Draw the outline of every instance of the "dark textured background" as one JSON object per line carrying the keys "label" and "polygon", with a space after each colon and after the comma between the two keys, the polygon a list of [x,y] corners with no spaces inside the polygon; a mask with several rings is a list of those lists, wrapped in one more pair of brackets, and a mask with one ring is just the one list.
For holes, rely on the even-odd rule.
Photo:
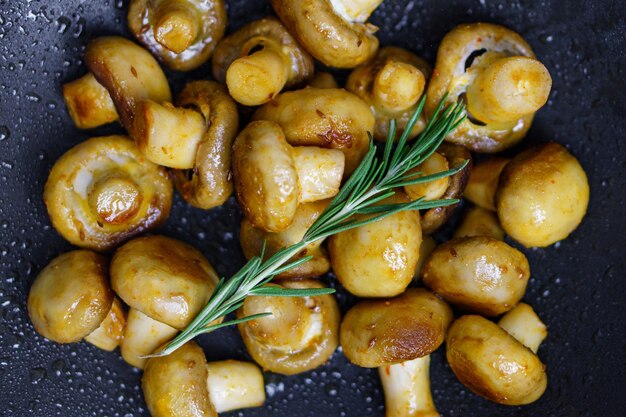
{"label": "dark textured background", "polygon": [[[588,175],[591,187],[591,205],[582,225],[566,241],[546,249],[525,250],[531,264],[532,276],[525,299],[532,304],[549,327],[549,336],[538,353],[548,367],[549,387],[539,402],[523,408],[496,406],[468,392],[455,378],[444,362],[442,349],[434,354],[431,373],[435,401],[443,416],[586,416],[616,417],[626,415],[626,303],[624,200],[626,166],[624,62],[625,38],[623,1],[401,1],[387,0],[371,19],[380,26],[381,43],[402,45],[433,61],[439,40],[457,23],[476,21],[498,22],[523,33],[552,74],[554,85],[548,106],[541,110],[524,144],[552,139],[563,143],[579,158]],[[60,154],[94,133],[75,130],[65,111],[59,90],[61,84],[84,74],[81,55],[89,39],[102,34],[125,34],[125,1],[47,0],[0,0],[0,416],[147,416],[139,385],[140,373],[126,365],[116,353],[106,353],[84,343],[63,346],[46,341],[35,333],[26,315],[26,293],[39,270],[55,256],[71,248],[50,226],[41,197],[48,171]],[[383,397],[376,371],[351,367],[340,353],[336,353],[328,365],[296,377],[266,375],[269,396],[265,407],[231,414],[242,416],[384,416]],[[177,198],[171,217],[162,232],[185,240],[200,248],[223,275],[233,274],[243,262],[237,239],[240,215],[233,201],[208,213],[188,207]],[[226,329],[200,339],[209,359],[247,358],[236,330]],[[230,1],[230,29],[272,12],[265,1]],[[116,125],[96,131],[98,135],[121,130]],[[207,66],[191,75],[198,78],[209,73]],[[344,308],[353,300],[339,293]],[[174,81],[175,91],[180,89],[180,79]]]}

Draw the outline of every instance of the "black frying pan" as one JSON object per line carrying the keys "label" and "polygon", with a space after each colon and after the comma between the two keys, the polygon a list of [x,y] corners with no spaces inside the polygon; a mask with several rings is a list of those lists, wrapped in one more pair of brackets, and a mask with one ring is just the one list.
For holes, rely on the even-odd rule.
{"label": "black frying pan", "polygon": [[[436,405],[444,416],[584,416],[617,417],[626,415],[626,280],[625,173],[626,147],[625,132],[625,15],[622,1],[491,1],[414,1],[386,0],[373,16],[382,43],[407,47],[433,62],[438,42],[449,29],[461,22],[486,21],[507,25],[525,36],[552,74],[554,85],[549,104],[540,112],[524,144],[549,140],[562,142],[579,158],[588,175],[592,191],[589,211],[581,226],[566,241],[546,249],[525,251],[531,264],[532,276],[526,298],[548,325],[549,335],[538,353],[548,367],[549,387],[541,400],[527,407],[504,407],[487,402],[464,389],[447,366],[441,349],[432,356],[431,377]],[[125,24],[125,0],[0,0],[0,416],[148,416],[139,386],[140,373],[124,363],[117,353],[106,353],[84,343],[65,346],[46,341],[34,332],[26,314],[26,296],[34,277],[49,260],[71,248],[51,227],[42,200],[43,184],[53,163],[63,152],[89,136],[122,131],[115,125],[93,132],[79,132],[67,117],[60,93],[60,84],[83,75],[82,52],[89,39],[101,34],[128,34]],[[383,397],[376,371],[353,367],[338,351],[327,366],[293,378],[266,374],[269,396],[265,407],[231,414],[245,416],[384,416]],[[183,239],[201,249],[220,273],[229,276],[244,263],[237,239],[240,214],[234,201],[208,212],[190,208],[177,197],[171,218],[161,232]],[[231,327],[199,339],[210,360],[247,357],[237,331]],[[230,31],[248,21],[272,13],[266,1],[229,1]],[[344,309],[354,301],[341,290],[338,297]],[[209,74],[207,65],[189,76],[196,79]],[[182,76],[173,76],[174,91],[180,91]]]}

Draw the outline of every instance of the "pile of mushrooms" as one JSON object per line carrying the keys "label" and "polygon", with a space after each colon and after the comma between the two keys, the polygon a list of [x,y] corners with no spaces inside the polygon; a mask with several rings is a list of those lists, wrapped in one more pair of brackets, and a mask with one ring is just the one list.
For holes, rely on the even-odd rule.
{"label": "pile of mushrooms", "polygon": [[[265,398],[263,375],[257,364],[235,361],[208,362],[202,348],[191,341],[168,356],[153,356],[192,321],[212,295],[219,277],[201,252],[185,243],[162,235],[151,235],[169,216],[174,186],[190,205],[206,210],[222,205],[234,194],[243,213],[239,240],[245,257],[269,256],[301,240],[366,154],[371,138],[386,141],[391,119],[402,132],[425,94],[425,110],[408,136],[414,139],[425,127],[440,101],[466,103],[467,118],[412,174],[419,178],[458,168],[452,176],[404,187],[379,204],[405,203],[412,200],[465,199],[464,203],[422,211],[405,211],[308,245],[291,259],[312,258],[276,276],[270,286],[294,289],[326,287],[316,279],[332,270],[343,289],[360,298],[342,318],[334,295],[293,298],[250,296],[235,313],[238,318],[272,311],[272,315],[237,324],[249,356],[264,370],[291,376],[323,366],[341,345],[343,354],[356,366],[377,369],[384,388],[387,417],[438,416],[429,386],[430,355],[445,343],[447,362],[460,381],[476,394],[500,404],[519,405],[536,401],[546,389],[548,375],[536,352],[548,331],[531,307],[522,301],[532,272],[528,260],[505,236],[527,247],[545,247],[566,238],[582,221],[590,195],[584,168],[562,145],[551,142],[521,151],[512,157],[474,158],[476,153],[496,153],[520,142],[530,127],[535,113],[547,102],[551,77],[522,36],[497,24],[462,24],[443,37],[434,67],[407,49],[377,46],[376,27],[366,21],[382,0],[271,0],[276,16],[253,21],[225,37],[226,13],[224,0],[132,0],[127,23],[142,47],[119,36],[92,39],[84,53],[88,74],[62,87],[69,115],[80,130],[120,121],[128,136],[95,137],[72,147],[52,167],[43,196],[54,229],[79,249],[57,256],[35,279],[28,298],[28,311],[36,332],[58,343],[88,342],[109,352],[119,346],[124,361],[143,370],[142,389],[152,417],[213,416],[220,412],[263,405]],[[209,62],[215,80],[190,81],[174,100],[160,62],[174,70],[188,71]],[[344,90],[330,72],[315,72],[315,59],[327,66],[350,70]],[[464,211],[454,232],[434,235],[460,208]]]}

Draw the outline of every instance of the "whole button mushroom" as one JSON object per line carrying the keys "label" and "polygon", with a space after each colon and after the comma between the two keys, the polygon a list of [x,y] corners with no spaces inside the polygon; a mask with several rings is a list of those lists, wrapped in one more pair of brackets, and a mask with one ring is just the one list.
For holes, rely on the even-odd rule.
{"label": "whole button mushroom", "polygon": [[194,342],[190,341],[169,355],[161,357],[148,358],[142,379],[142,388],[147,407],[152,417],[217,417],[217,413],[245,408],[261,406],[265,401],[265,390],[263,377],[258,367],[250,363],[231,360],[207,363],[203,350]]}
{"label": "whole button mushroom", "polygon": [[109,285],[107,261],[105,257],[89,250],[76,250],[58,256],[47,265],[36,278],[30,290],[27,303],[29,317],[36,331],[43,336],[58,343],[71,343],[79,341],[96,331],[107,318],[113,305],[114,295]]}
{"label": "whole button mushroom", "polygon": [[[297,243],[302,240],[306,232],[329,204],[330,200],[322,200],[315,202],[302,204],[298,206],[292,222],[287,228],[280,232],[276,233],[267,232],[256,227],[245,217],[242,221],[240,231],[240,242],[243,252],[247,259],[261,255],[264,248],[265,257],[269,258],[281,249]],[[304,278],[313,278],[327,273],[330,269],[330,262],[321,240],[310,244],[287,262],[292,262],[307,256],[313,256],[310,261],[277,275],[275,279]]]}
{"label": "whole button mushroom", "polygon": [[123,125],[132,137],[132,130],[135,107],[138,102],[149,99],[159,103],[164,102],[171,102],[172,98],[168,82],[158,63],[150,53],[133,42],[121,37],[112,36],[96,38],[87,45],[84,58],[86,65],[97,81],[108,91]]}
{"label": "whole button mushroom", "polygon": [[523,253],[499,240],[483,236],[476,236],[453,239],[437,247],[426,262],[422,271],[422,276],[424,284],[447,301],[468,311],[490,316],[495,316],[503,313],[514,307],[524,295],[530,274],[528,261]]}
{"label": "whole button mushroom", "polygon": [[103,251],[111,249],[133,236],[157,227],[166,220],[169,215],[172,199],[172,184],[165,169],[154,164],[146,159],[131,140],[122,136],[92,138],[75,146],[58,159],[50,173],[44,189],[44,201],[53,226],[66,240],[78,246]]}
{"label": "whole button mushroom", "polygon": [[578,227],[586,212],[589,200],[589,186],[586,174],[577,159],[561,145],[551,142],[520,153],[507,164],[501,174],[495,198],[498,216],[506,233],[526,247],[542,247],[550,245],[565,238]]}
{"label": "whole button mushroom", "polygon": [[547,102],[552,82],[547,69],[536,57],[529,44],[516,32],[498,25],[486,23],[461,24],[446,35],[439,46],[434,74],[428,86],[425,110],[428,116],[432,114],[447,93],[446,104],[455,103],[459,100],[466,101],[468,118],[445,139],[464,146],[476,152],[495,153],[510,147],[522,139],[530,127],[535,113]]}
{"label": "whole button mushroom", "polygon": [[370,142],[368,132],[374,132],[375,119],[368,105],[357,96],[342,89],[308,87],[304,89],[281,93],[270,102],[258,108],[253,117],[254,120],[268,120],[278,123],[283,130],[287,141],[294,146],[314,146],[341,150],[345,155],[345,165],[344,178],[350,175],[359,164],[369,148]]}
{"label": "whole button mushroom", "polygon": [[90,72],[82,77],[73,81],[63,84],[62,89],[63,96],[69,115],[76,126],[81,129],[89,129],[98,127],[118,120],[118,116],[115,106],[107,89],[100,84]]}
{"label": "whole button mushroom", "polygon": [[275,12],[291,33],[315,58],[328,66],[342,68],[353,68],[371,59],[375,54],[378,48],[379,41],[374,35],[378,28],[366,22],[369,16],[383,0],[356,1],[352,0],[302,0],[298,1],[284,0],[272,0],[272,6]]}
{"label": "whole button mushroom", "polygon": [[[339,308],[333,295],[320,295],[322,296],[292,297],[275,297],[257,296],[246,298],[243,305],[237,312],[237,318],[270,311],[272,315],[238,324],[238,328],[248,351],[254,360],[265,369],[275,373],[290,375],[301,373],[318,367],[326,362],[338,346],[339,332]],[[312,288],[324,288],[321,284],[313,280],[302,280],[298,281],[281,281],[280,286],[293,289]]]}
{"label": "whole button mushroom", "polygon": [[264,18],[247,24],[236,32],[223,39],[216,48],[212,61],[214,78],[219,82],[226,83],[230,94],[236,101],[244,105],[253,106],[260,105],[269,101],[285,88],[303,83],[313,75],[314,65],[312,58],[289,33],[279,20],[272,18]]}
{"label": "whole button mushroom", "polygon": [[453,319],[453,312],[446,303],[427,290],[419,288],[409,288],[402,295],[392,298],[360,301],[347,312],[341,324],[340,339],[344,354],[353,364],[363,367],[372,368],[401,363],[429,355],[443,343],[446,332]]}
{"label": "whole button mushroom", "polygon": [[466,199],[478,206],[487,210],[496,211],[495,202],[494,198],[501,172],[510,160],[510,158],[498,157],[496,156],[477,164],[472,167],[468,182],[463,195]]}
{"label": "whole button mushroom", "polygon": [[252,122],[237,136],[233,148],[233,161],[232,165],[236,195],[246,218],[256,227],[269,232],[279,232],[287,228],[293,221],[299,204],[330,198],[338,193],[344,169],[344,154],[338,150],[315,147],[293,147],[287,142],[280,126],[273,122],[260,120]]}
{"label": "whole button mushroom", "polygon": [[239,119],[236,105],[223,86],[213,81],[196,81],[188,83],[177,98],[177,108],[168,103],[160,104],[151,100],[142,101],[137,106],[133,127],[134,139],[143,153],[154,163],[173,168],[173,176],[176,187],[186,201],[198,208],[207,209],[221,205],[231,196],[233,188],[231,177],[231,159],[232,145],[239,129]]}
{"label": "whole button mushroom", "polygon": [[522,344],[513,336],[496,324],[480,316],[466,315],[456,320],[450,328],[446,340],[446,354],[449,365],[459,380],[473,392],[489,400],[506,405],[522,405],[534,402],[544,393],[547,385],[547,378],[544,365],[533,351]]}
{"label": "whole button mushroom", "polygon": [[[381,141],[385,141],[388,135],[391,119],[396,120],[398,132],[403,132],[409,120],[414,113],[425,90],[425,86],[432,73],[432,67],[421,58],[404,49],[396,47],[386,47],[380,49],[374,58],[354,69],[349,76],[346,83],[346,89],[356,94],[369,104],[376,118],[376,125],[373,134],[374,138]],[[413,138],[426,128],[426,119],[423,112],[408,137]]]}
{"label": "whole button mushroom", "polygon": [[224,0],[131,0],[128,12],[128,26],[133,35],[155,56],[171,69],[181,71],[190,71],[202,65],[209,59],[217,44],[223,36],[227,25],[226,9]]}
{"label": "whole button mushroom", "polygon": [[124,339],[122,343],[122,354],[125,360],[140,369],[146,360],[139,357],[153,353],[154,349],[174,336],[178,330],[184,329],[207,303],[218,281],[215,271],[201,253],[189,245],[177,240],[163,236],[148,236],[135,239],[125,244],[116,251],[111,262],[111,279],[112,287],[121,299],[130,307]]}
{"label": "whole button mushroom", "polygon": [[[403,211],[391,215],[381,220],[330,236],[328,246],[332,268],[340,283],[352,294],[361,297],[391,297],[402,293],[411,282],[416,270],[422,236],[418,211]],[[381,204],[393,204],[406,203],[410,200],[403,193],[399,193],[381,202]]]}

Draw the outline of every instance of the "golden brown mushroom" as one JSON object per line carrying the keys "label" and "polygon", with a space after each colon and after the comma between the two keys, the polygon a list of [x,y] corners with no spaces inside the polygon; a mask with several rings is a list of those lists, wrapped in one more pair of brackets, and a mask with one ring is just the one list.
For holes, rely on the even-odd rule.
{"label": "golden brown mushroom", "polygon": [[145,362],[144,356],[152,353],[160,345],[173,337],[179,330],[184,329],[206,304],[218,281],[218,277],[210,264],[199,251],[180,241],[163,236],[148,236],[135,239],[125,244],[116,251],[111,262],[111,281],[113,288],[120,297],[130,308],[124,338],[121,345],[123,358],[134,366],[141,368]]}
{"label": "golden brown mushroom", "polygon": [[342,89],[314,88],[309,87],[299,90],[280,94],[271,101],[260,107],[253,116],[253,120],[267,120],[277,122],[283,130],[287,141],[294,146],[314,146],[341,150],[345,155],[345,166],[344,177],[349,176],[358,165],[369,148],[369,141],[368,132],[373,132],[375,120],[367,104],[357,96]]}
{"label": "golden brown mushroom", "polygon": [[505,166],[510,160],[509,158],[497,157],[493,157],[489,159],[473,166],[469,178],[467,185],[464,192],[464,197],[478,206],[488,210],[496,211],[494,198],[500,175]]}
{"label": "golden brown mushroom", "polygon": [[110,249],[133,236],[157,227],[166,220],[169,215],[172,199],[172,185],[166,170],[146,160],[133,142],[124,136],[94,137],[79,144],[65,153],[54,165],[47,180],[44,192],[44,200],[53,226],[65,239],[75,245],[102,251]]}
{"label": "golden brown mushroom", "polygon": [[[396,121],[398,132],[403,132],[407,123],[415,111],[420,100],[425,90],[425,86],[432,73],[432,67],[424,60],[404,49],[396,47],[386,47],[380,49],[374,58],[354,69],[346,81],[346,89],[356,94],[369,104],[376,118],[376,125],[373,134],[374,138],[384,142],[388,137],[389,125],[392,119]],[[413,138],[423,131],[426,125],[426,119],[423,113],[410,133],[408,138]]]}
{"label": "golden brown mushroom", "polygon": [[[351,293],[360,297],[391,297],[402,293],[411,282],[416,270],[422,236],[418,211],[403,211],[389,216],[381,220],[339,233],[330,237],[328,247],[332,268],[340,283]],[[381,204],[393,204],[406,203],[410,200],[404,193],[399,193],[381,202]]]}
{"label": "golden brown mushroom", "polygon": [[149,51],[170,68],[179,71],[190,71],[205,63],[211,56],[217,44],[223,36],[227,25],[227,18],[224,0],[131,0],[128,12],[128,25],[133,34]]}
{"label": "golden brown mushroom", "polygon": [[179,107],[175,107],[168,103],[160,104],[150,100],[140,102],[137,106],[133,128],[135,140],[143,153],[153,162],[177,169],[173,171],[174,182],[181,195],[191,204],[196,207],[207,209],[221,205],[229,198],[233,189],[231,177],[231,160],[232,144],[238,132],[239,121],[236,104],[221,85],[212,81],[196,81],[187,84],[176,100]]}
{"label": "golden brown mushroom", "polygon": [[313,75],[314,65],[312,58],[289,33],[279,20],[274,18],[265,18],[251,22],[233,34],[223,39],[218,45],[212,58],[213,74],[216,80],[226,84],[231,95],[236,101],[244,105],[253,106],[265,103],[273,98],[284,88],[300,84],[307,80]]}
{"label": "golden brown mushroom", "polygon": [[158,103],[171,102],[172,98],[168,82],[158,63],[150,53],[136,44],[122,37],[112,36],[96,38],[89,43],[86,49],[84,59],[88,68],[98,82],[108,91],[123,125],[132,136],[132,130],[135,107],[138,102],[149,99]]}
{"label": "golden brown mushroom", "polygon": [[577,159],[561,145],[551,142],[528,150],[516,156],[504,169],[501,175],[495,197],[498,216],[506,233],[526,247],[544,247],[564,239],[577,228],[586,212],[589,199],[589,186],[586,174]]}
{"label": "golden brown mushroom", "polygon": [[[240,232],[240,241],[243,252],[247,259],[260,255],[265,245],[265,257],[269,258],[281,249],[297,243],[301,240],[308,229],[316,220],[328,204],[330,200],[322,200],[315,202],[302,204],[298,206],[291,224],[281,232],[271,233],[255,227],[246,217],[242,220]],[[286,278],[313,278],[327,273],[330,269],[330,262],[322,241],[318,241],[309,245],[296,255],[289,262],[308,256],[314,257],[305,263],[275,276],[279,279]]]}
{"label": "golden brown mushroom", "polygon": [[481,207],[476,206],[469,209],[461,222],[455,231],[453,237],[456,238],[462,237],[483,236],[490,237],[499,240],[504,240],[504,231],[500,225],[497,217],[495,213]]}
{"label": "golden brown mushroom", "polygon": [[81,129],[89,129],[113,122],[118,120],[118,115],[113,102],[109,93],[95,78],[90,72],[82,77],[70,82],[63,84],[62,89],[63,97],[69,114],[75,125]]}
{"label": "golden brown mushroom", "polygon": [[469,311],[489,316],[496,316],[513,308],[523,297],[530,274],[528,261],[523,253],[499,240],[483,236],[476,236],[454,239],[437,247],[425,264],[422,273],[423,283],[449,302]]}
{"label": "golden brown mushroom", "polygon": [[446,356],[451,368],[461,382],[475,393],[489,400],[506,405],[521,405],[535,402],[544,392],[547,385],[545,366],[533,352],[496,324],[480,316],[466,315],[456,320],[451,326],[446,339]]}
{"label": "golden brown mushroom", "polygon": [[426,114],[431,115],[447,92],[446,103],[454,103],[460,100],[466,101],[468,118],[447,137],[448,141],[465,146],[476,152],[495,153],[514,145],[524,137],[532,122],[535,112],[547,102],[552,82],[549,73],[543,64],[537,60],[530,46],[518,33],[501,26],[487,23],[461,24],[446,35],[439,46],[435,70],[427,91]]}
{"label": "golden brown mushroom", "polygon": [[115,297],[108,283],[108,268],[106,258],[94,252],[86,250],[76,250],[61,255],[52,260],[41,272],[35,280],[30,290],[27,304],[29,316],[36,331],[43,336],[58,343],[70,343],[79,341],[96,330],[107,317]]}
{"label": "golden brown mushroom", "polygon": [[326,199],[335,196],[339,190],[344,169],[344,154],[337,150],[308,146],[292,147],[286,140],[283,131],[279,125],[271,121],[258,120],[250,123],[238,136],[233,147],[233,161],[232,166],[237,197],[246,218],[256,227],[271,232],[279,232],[287,228],[293,221],[298,204]]}
{"label": "golden brown mushroom", "polygon": [[[309,297],[276,297],[254,296],[245,299],[243,307],[237,311],[237,318],[270,311],[271,315],[239,324],[238,327],[248,351],[255,361],[265,369],[280,374],[291,375],[311,370],[326,362],[338,346],[339,318],[339,309],[333,294]],[[284,281],[279,285],[288,288],[324,288],[321,284],[313,280],[301,280],[299,281]]]}
{"label": "golden brown mushroom", "polygon": [[372,58],[378,49],[378,39],[373,35],[378,29],[365,21],[382,0],[355,1],[343,0],[303,0],[299,1],[283,0],[272,0],[272,6],[277,15],[295,38],[317,59],[328,66],[343,68],[352,68]]}
{"label": "golden brown mushroom", "polygon": [[341,324],[340,337],[343,352],[350,361],[358,366],[371,368],[400,363],[429,355],[443,343],[446,332],[453,318],[452,310],[446,303],[427,290],[419,288],[409,288],[402,295],[392,298],[360,301],[347,312]]}
{"label": "golden brown mushroom", "polygon": [[[439,198],[444,199],[461,199],[472,168],[472,158],[470,152],[463,147],[443,142],[437,150],[437,153],[445,157],[448,162],[449,169],[454,169],[469,161],[462,170],[451,176],[447,177],[447,187],[445,191]],[[431,234],[444,224],[450,217],[459,204],[433,208],[428,210],[421,215],[421,225],[423,233],[427,234]],[[425,189],[436,188],[437,182],[426,183]],[[439,170],[441,166],[434,170]]]}

